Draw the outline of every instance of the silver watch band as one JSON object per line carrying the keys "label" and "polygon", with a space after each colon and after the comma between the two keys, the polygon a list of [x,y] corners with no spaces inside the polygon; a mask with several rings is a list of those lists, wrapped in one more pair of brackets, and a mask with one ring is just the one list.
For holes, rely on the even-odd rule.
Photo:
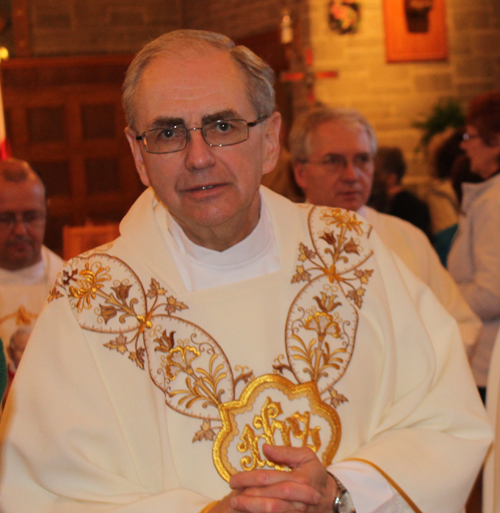
{"label": "silver watch band", "polygon": [[334,499],[333,504],[333,513],[356,513],[356,510],[353,504],[351,496],[348,491],[337,477],[330,472],[328,472],[332,477],[334,479],[337,486],[337,493]]}

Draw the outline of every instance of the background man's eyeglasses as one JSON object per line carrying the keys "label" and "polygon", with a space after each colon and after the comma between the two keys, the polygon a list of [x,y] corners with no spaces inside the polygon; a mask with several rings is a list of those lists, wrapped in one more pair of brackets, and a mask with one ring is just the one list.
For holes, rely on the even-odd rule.
{"label": "background man's eyeglasses", "polygon": [[479,134],[472,134],[465,132],[462,137],[463,142],[464,141],[467,141],[480,137]]}
{"label": "background man's eyeglasses", "polygon": [[[343,171],[348,167],[349,158],[341,154],[332,154],[334,153],[326,155],[324,159],[320,161],[306,160],[302,160],[301,163],[306,163],[323,166],[330,171],[335,173]],[[368,153],[360,153],[355,155],[350,159],[354,167],[363,170],[367,168],[373,161],[372,156]]]}
{"label": "background man's eyeglasses", "polygon": [[243,142],[249,138],[249,129],[266,120],[270,116],[264,116],[252,122],[248,122],[242,119],[230,119],[204,122],[201,127],[188,128],[184,125],[167,126],[146,131],[136,137],[136,140],[141,140],[144,150],[149,153],[160,154],[177,152],[185,149],[190,138],[189,132],[199,130],[201,130],[205,142],[210,146],[228,146],[237,144]]}
{"label": "background man's eyeglasses", "polygon": [[46,220],[46,213],[39,211],[25,211],[23,212],[4,212],[0,213],[0,228],[5,230],[6,229],[12,229],[17,223],[21,223],[27,226],[40,226],[44,224]]}

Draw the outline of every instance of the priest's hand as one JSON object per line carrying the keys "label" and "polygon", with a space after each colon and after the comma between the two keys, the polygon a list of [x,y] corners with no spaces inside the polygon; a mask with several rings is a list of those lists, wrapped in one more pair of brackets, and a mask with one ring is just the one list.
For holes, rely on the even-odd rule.
{"label": "priest's hand", "polygon": [[238,473],[231,477],[230,484],[233,491],[213,508],[210,513],[235,512],[258,513],[289,513],[296,512],[319,513],[331,513],[334,498],[337,491],[335,482],[325,469],[315,453],[310,448],[299,448],[279,446],[273,446],[265,444],[262,448],[267,459],[290,468],[289,472],[264,469]]}

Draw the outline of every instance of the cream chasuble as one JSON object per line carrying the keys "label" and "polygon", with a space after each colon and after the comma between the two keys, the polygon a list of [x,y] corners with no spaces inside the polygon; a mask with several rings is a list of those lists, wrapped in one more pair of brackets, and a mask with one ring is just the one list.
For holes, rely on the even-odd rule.
{"label": "cream chasuble", "polygon": [[260,452],[263,441],[311,447],[326,466],[350,459],[360,460],[378,470],[416,512],[460,512],[492,437],[468,367],[455,323],[423,284],[395,260],[371,229],[356,213],[322,207],[298,206],[264,189],[262,193],[276,240],[281,269],[258,277],[203,290],[187,291],[168,248],[165,233],[154,214],[155,197],[149,189],[142,195],[121,224],[121,237],[114,242],[71,260],[64,269],[34,330],[3,418],[3,466],[0,481],[0,509],[5,513],[33,512],[194,513],[227,494],[229,475],[241,470],[274,466]]}
{"label": "cream chasuble", "polygon": [[463,297],[457,285],[449,273],[442,265],[437,254],[424,233],[413,225],[397,217],[378,212],[371,208],[363,206],[358,211],[374,228],[384,243],[398,255],[409,269],[430,288],[447,311],[457,322],[467,353],[471,355],[482,326],[481,320],[474,313]]}
{"label": "cream chasuble", "polygon": [[[186,287],[189,291],[198,290],[246,280],[279,270],[279,256],[267,209],[263,201],[261,215],[256,227],[248,237],[239,243],[223,252],[214,251],[197,245],[189,240],[175,220],[167,213],[168,232],[165,228],[165,210],[159,202],[155,208],[156,221],[167,231],[167,244]],[[358,513],[374,513],[385,511],[400,513],[409,510],[402,499],[379,472],[364,462],[349,460],[330,465],[330,470],[345,483],[349,483],[349,491]]]}
{"label": "cream chasuble", "polygon": [[42,260],[36,264],[27,268],[15,271],[0,269],[0,337],[7,348],[11,337],[17,329],[23,326],[32,326],[45,303],[50,290],[54,284],[58,273],[64,262],[60,257],[44,246],[42,246]]}

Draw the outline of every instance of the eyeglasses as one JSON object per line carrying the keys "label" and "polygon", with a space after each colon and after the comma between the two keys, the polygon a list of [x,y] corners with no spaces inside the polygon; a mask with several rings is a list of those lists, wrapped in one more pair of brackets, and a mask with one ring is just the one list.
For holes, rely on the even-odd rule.
{"label": "eyeglasses", "polygon": [[478,135],[480,134],[470,134],[466,132],[465,132],[462,137],[463,142],[464,141],[468,141],[473,139],[481,137]]}
{"label": "eyeglasses", "polygon": [[[304,160],[301,162],[324,166],[330,171],[334,173],[342,172],[348,167],[349,161],[348,157],[342,154],[330,153],[322,161]],[[357,153],[350,159],[354,167],[365,171],[373,161],[372,156],[368,153]]]}
{"label": "eyeglasses", "polygon": [[207,144],[212,147],[217,146],[221,147],[238,144],[248,139],[249,135],[249,128],[253,127],[266,120],[270,116],[264,116],[252,122],[248,122],[242,119],[229,119],[204,122],[201,127],[194,127],[189,129],[184,125],[178,125],[166,126],[146,131],[136,137],[136,140],[141,140],[144,150],[149,153],[160,154],[177,152],[185,149],[190,138],[190,131],[201,130],[204,139]]}
{"label": "eyeglasses", "polygon": [[4,212],[0,213],[0,228],[5,230],[12,229],[17,223],[21,223],[26,226],[30,226],[34,227],[43,225],[46,220],[46,215],[44,212],[33,210],[21,212]]}

